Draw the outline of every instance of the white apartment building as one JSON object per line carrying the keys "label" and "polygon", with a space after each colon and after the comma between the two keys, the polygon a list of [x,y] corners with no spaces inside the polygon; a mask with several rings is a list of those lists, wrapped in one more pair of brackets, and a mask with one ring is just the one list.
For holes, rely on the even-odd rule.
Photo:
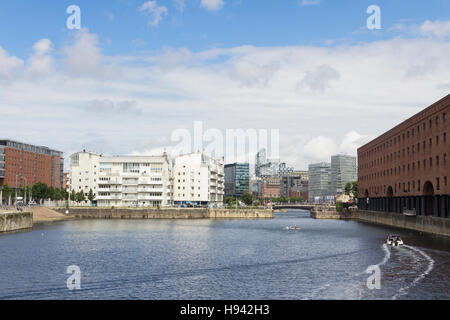
{"label": "white apartment building", "polygon": [[99,183],[97,201],[97,206],[140,207],[149,207],[168,206],[172,204],[172,192],[170,176],[170,166],[168,158],[166,154],[162,156],[126,156],[104,157],[100,157],[100,168]]}
{"label": "white apartment building", "polygon": [[[85,194],[86,200],[91,189],[96,197],[98,193],[99,169],[99,162],[101,155],[84,151],[70,155],[70,172],[68,176],[69,190],[70,194],[73,190],[77,193],[81,191]],[[90,203],[87,200],[86,203]]]}
{"label": "white apartment building", "polygon": [[[70,158],[69,189],[76,192],[83,191],[87,200],[90,188],[92,189],[95,197],[94,204],[100,207],[150,207],[193,204],[197,205],[215,207],[222,206],[224,194],[224,167],[223,160],[214,159],[201,153],[193,153],[176,157],[173,162],[173,167],[165,153],[161,156],[118,156],[108,157],[93,153],[84,151],[72,154]],[[91,204],[88,200],[84,204]]]}
{"label": "white apartment building", "polygon": [[174,159],[172,174],[173,174],[173,205],[186,205],[190,204],[214,207],[223,206],[224,188],[224,165],[223,160],[214,159],[204,154],[199,152],[179,156]]}

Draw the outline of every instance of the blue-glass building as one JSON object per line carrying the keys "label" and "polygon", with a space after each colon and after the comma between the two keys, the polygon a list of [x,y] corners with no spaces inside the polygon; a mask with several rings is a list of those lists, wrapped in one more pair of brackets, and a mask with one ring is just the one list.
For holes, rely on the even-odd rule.
{"label": "blue-glass building", "polygon": [[235,163],[231,164],[225,165],[224,174],[225,172],[225,179],[224,183],[225,187],[225,197],[238,197],[242,196],[245,192],[249,192],[249,180],[250,176],[249,171],[249,163]]}

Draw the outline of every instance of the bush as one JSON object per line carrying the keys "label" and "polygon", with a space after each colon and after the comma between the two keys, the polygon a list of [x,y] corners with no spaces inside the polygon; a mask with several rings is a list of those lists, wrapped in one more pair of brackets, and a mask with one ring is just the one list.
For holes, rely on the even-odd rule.
{"label": "bush", "polygon": [[342,212],[343,210],[343,203],[341,202],[336,202],[336,211],[338,212]]}

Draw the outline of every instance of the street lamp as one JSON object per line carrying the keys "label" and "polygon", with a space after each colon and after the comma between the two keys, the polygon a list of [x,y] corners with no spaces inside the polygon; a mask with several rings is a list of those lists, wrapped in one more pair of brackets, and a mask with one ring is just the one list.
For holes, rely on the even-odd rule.
{"label": "street lamp", "polygon": [[24,195],[24,204],[28,203],[27,202],[26,200],[27,200],[26,194],[27,192],[26,187],[27,189],[27,179],[25,177],[21,177],[25,180]]}

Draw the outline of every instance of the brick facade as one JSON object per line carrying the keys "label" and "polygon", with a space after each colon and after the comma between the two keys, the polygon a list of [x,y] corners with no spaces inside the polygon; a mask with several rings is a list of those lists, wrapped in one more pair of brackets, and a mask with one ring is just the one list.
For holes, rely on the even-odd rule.
{"label": "brick facade", "polygon": [[447,96],[365,145],[358,149],[358,162],[359,204],[360,208],[380,211],[401,212],[412,210],[421,215],[432,215],[442,217],[449,217],[450,173],[450,142],[448,138],[450,131],[450,95]]}
{"label": "brick facade", "polygon": [[13,188],[20,187],[31,186],[39,181],[53,187],[58,188],[62,188],[62,175],[63,163],[62,152],[52,150],[46,147],[42,147],[30,145],[8,140],[0,140],[0,144],[2,156],[4,170],[0,176],[0,186],[7,185]]}

